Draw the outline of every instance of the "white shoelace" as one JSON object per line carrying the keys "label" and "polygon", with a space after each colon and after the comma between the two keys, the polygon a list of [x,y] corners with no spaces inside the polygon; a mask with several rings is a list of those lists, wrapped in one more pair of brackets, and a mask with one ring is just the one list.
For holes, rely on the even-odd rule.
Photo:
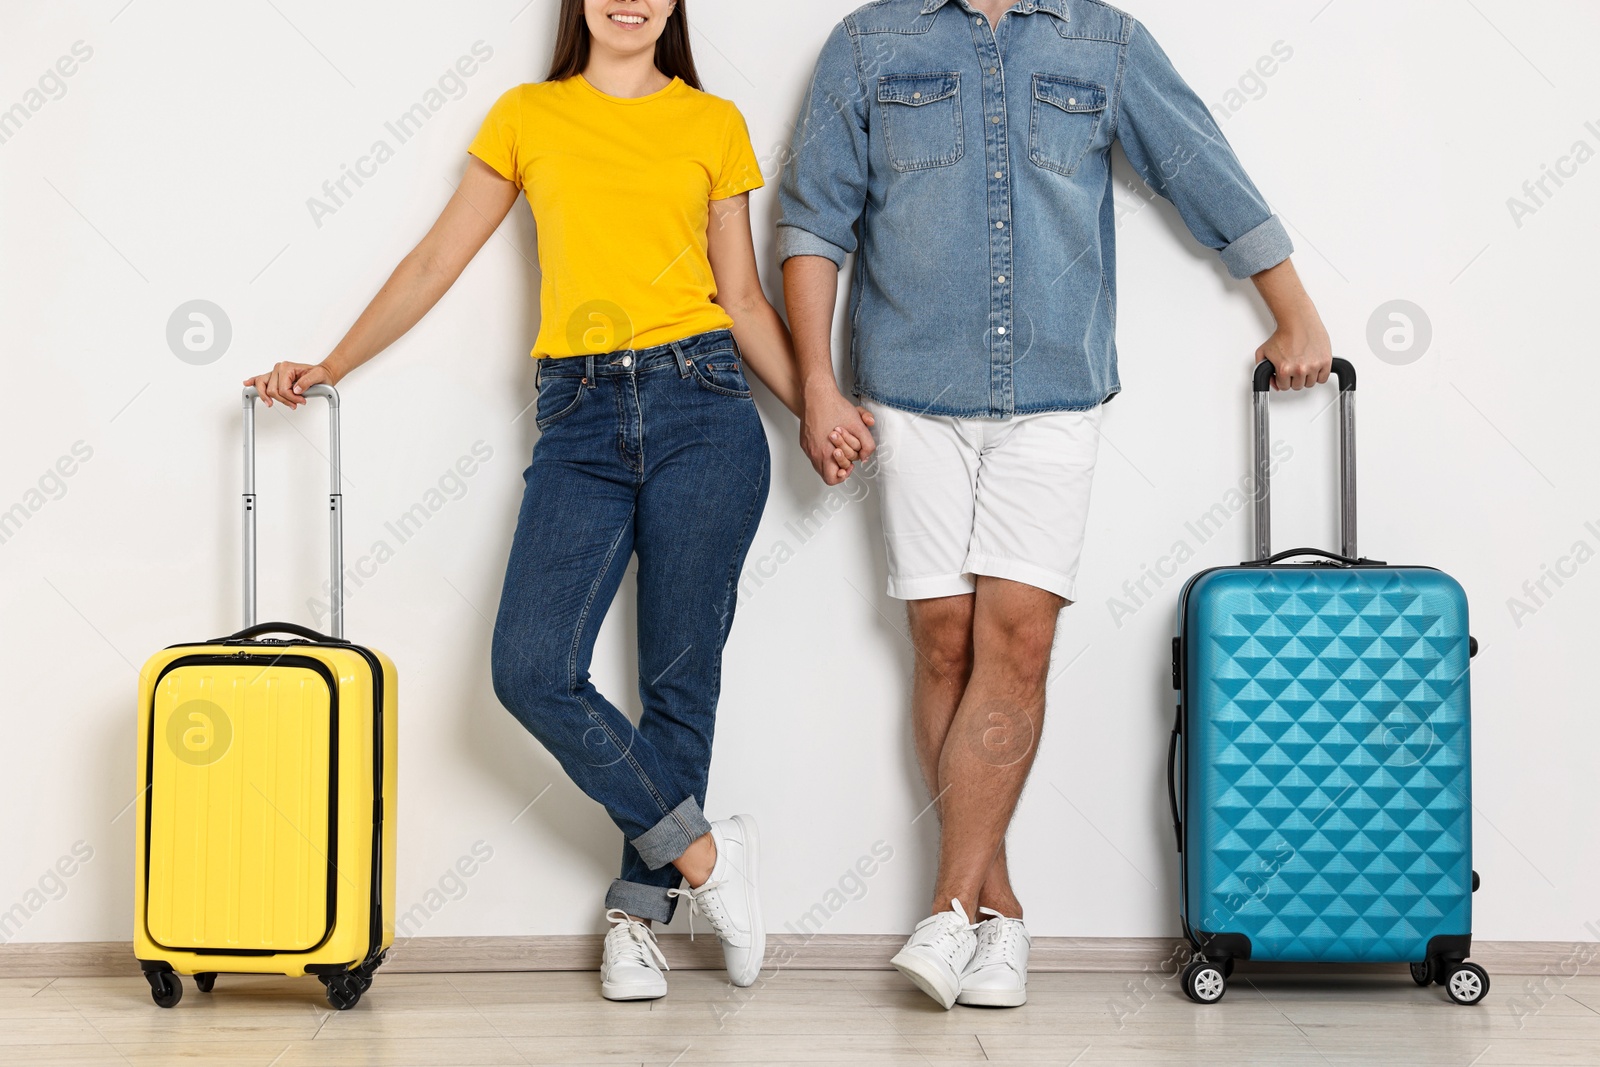
{"label": "white shoelace", "polygon": [[691,941],[694,941],[694,917],[697,913],[707,920],[718,937],[725,940],[732,926],[731,920],[723,906],[720,897],[712,892],[723,884],[723,880],[710,880],[695,888],[673,888],[666,891],[669,898],[687,897],[690,903],[690,917],[689,921]]}
{"label": "white shoelace", "polygon": [[605,939],[607,946],[613,949],[614,956],[620,961],[636,963],[648,967],[652,956],[662,971],[670,969],[658,945],[652,930],[643,924],[632,919],[621,909],[609,909],[605,916],[614,926]]}
{"label": "white shoelace", "polygon": [[927,946],[950,956],[954,955],[962,931],[970,931],[977,928],[977,924],[972,923],[958,899],[952,899],[950,911],[939,913],[923,923],[937,924],[937,933],[927,942]]}
{"label": "white shoelace", "polygon": [[1001,965],[1012,966],[1020,950],[1024,935],[1020,921],[1004,921],[1008,918],[993,909],[980,907],[979,914],[989,916],[998,922],[980,923],[978,927],[978,946],[970,969],[976,971],[989,966]]}

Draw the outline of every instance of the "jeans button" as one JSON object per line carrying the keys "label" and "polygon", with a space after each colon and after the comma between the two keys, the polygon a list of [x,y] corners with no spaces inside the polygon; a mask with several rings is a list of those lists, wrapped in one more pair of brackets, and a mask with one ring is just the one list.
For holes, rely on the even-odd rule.
{"label": "jeans button", "polygon": [[621,365],[625,368],[631,367],[633,362],[632,357],[625,354],[620,361]]}

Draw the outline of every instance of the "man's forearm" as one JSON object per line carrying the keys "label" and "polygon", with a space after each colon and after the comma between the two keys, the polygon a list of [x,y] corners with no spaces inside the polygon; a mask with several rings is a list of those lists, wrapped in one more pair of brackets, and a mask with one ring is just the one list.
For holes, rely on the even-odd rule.
{"label": "man's forearm", "polygon": [[1294,330],[1308,327],[1313,323],[1320,325],[1320,315],[1299,277],[1291,259],[1253,276],[1253,281],[1280,328]]}
{"label": "man's forearm", "polygon": [[1269,360],[1275,369],[1275,388],[1297,390],[1326,382],[1331,369],[1333,357],[1329,335],[1314,304],[1297,275],[1291,261],[1285,261],[1254,276],[1253,280],[1276,320],[1278,329],[1256,353],[1257,360]]}
{"label": "man's forearm", "polygon": [[818,256],[800,255],[787,259],[783,265],[785,297],[791,333],[793,337],[803,392],[808,395],[819,389],[839,391],[833,363],[832,338],[834,312],[838,294],[838,269],[831,260]]}

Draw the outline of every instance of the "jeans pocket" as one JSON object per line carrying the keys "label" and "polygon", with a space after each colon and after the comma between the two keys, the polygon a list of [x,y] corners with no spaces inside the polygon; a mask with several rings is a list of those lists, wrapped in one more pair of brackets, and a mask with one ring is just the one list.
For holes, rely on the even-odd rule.
{"label": "jeans pocket", "polygon": [[735,351],[728,350],[709,354],[688,361],[692,375],[700,387],[715,394],[748,400],[752,395],[750,387],[742,372],[742,365]]}
{"label": "jeans pocket", "polygon": [[1104,87],[1090,82],[1054,75],[1036,74],[1033,79],[1033,99],[1030,135],[1030,159],[1039,167],[1070,177],[1075,173],[1095,139],[1107,108],[1107,92]]}
{"label": "jeans pocket", "polygon": [[879,78],[877,94],[885,125],[887,149],[890,161],[895,170],[903,172],[953,165],[962,157],[964,149],[959,72],[885,75]]}
{"label": "jeans pocket", "polygon": [[577,409],[588,389],[581,377],[567,374],[554,375],[546,374],[541,377],[536,405],[536,425],[542,431],[560,421]]}

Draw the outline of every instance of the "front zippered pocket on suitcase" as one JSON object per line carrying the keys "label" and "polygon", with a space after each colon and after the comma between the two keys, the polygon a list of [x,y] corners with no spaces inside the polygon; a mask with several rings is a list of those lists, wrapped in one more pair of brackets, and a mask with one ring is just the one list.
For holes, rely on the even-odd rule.
{"label": "front zippered pocket on suitcase", "polygon": [[146,782],[145,928],[154,943],[168,950],[233,955],[312,953],[329,939],[338,911],[338,688],[331,670],[317,659],[288,655],[239,654],[185,656],[168,665],[155,682],[144,758]]}

